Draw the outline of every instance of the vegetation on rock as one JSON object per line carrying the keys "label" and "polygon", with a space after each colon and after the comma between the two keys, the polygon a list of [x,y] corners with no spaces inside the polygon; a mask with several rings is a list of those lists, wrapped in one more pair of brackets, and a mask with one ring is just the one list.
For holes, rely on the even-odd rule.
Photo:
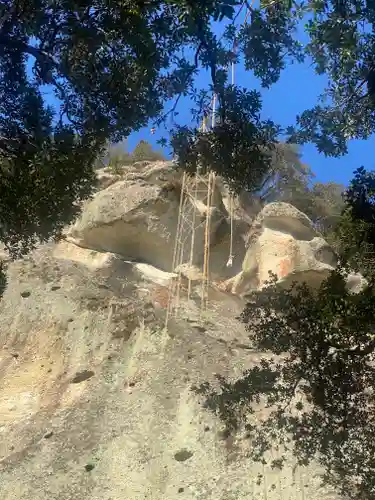
{"label": "vegetation on rock", "polygon": [[166,160],[165,156],[160,152],[155,150],[147,141],[141,140],[136,146],[133,152],[128,152],[126,140],[121,143],[113,145],[109,144],[98,158],[96,164],[96,168],[109,168],[114,173],[122,174],[124,167],[131,165],[139,161],[159,161]]}
{"label": "vegetation on rock", "polygon": [[131,155],[133,162],[142,161],[158,161],[165,160],[165,156],[161,153],[157,151],[155,151],[151,145],[147,141],[141,140],[136,146]]}
{"label": "vegetation on rock", "polygon": [[270,170],[264,176],[260,190],[256,194],[264,204],[269,202],[278,201],[290,203],[308,216],[319,230],[324,233],[325,237],[332,239],[332,232],[340,221],[342,212],[344,208],[344,196],[345,186],[332,182],[325,183],[319,182],[314,182],[314,174],[310,167],[302,162],[298,146],[284,143],[277,143],[272,153]]}
{"label": "vegetation on rock", "polygon": [[375,197],[375,171],[368,172],[362,167],[355,172],[355,176],[346,192],[346,208],[343,213],[342,218],[335,232],[335,241],[343,260],[353,269],[362,272],[368,279],[373,279],[375,272]]}

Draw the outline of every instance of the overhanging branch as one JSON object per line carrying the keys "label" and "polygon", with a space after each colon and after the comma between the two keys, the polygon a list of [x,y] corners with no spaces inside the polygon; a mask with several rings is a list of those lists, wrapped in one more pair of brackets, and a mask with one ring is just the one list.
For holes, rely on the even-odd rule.
{"label": "overhanging branch", "polygon": [[55,69],[59,69],[59,64],[52,55],[21,40],[16,39],[5,35],[0,35],[0,47],[2,46],[20,52],[33,56],[38,62],[43,63],[48,63],[54,67]]}
{"label": "overhanging branch", "polygon": [[61,94],[61,99],[66,102],[61,113],[59,122],[62,124],[62,115],[67,115],[68,119],[73,125],[78,126],[77,122],[75,122],[69,112],[69,97],[64,87],[57,79],[51,70],[59,71],[61,67],[60,63],[52,55],[37,47],[31,45],[21,40],[0,34],[0,47],[6,47],[9,49],[33,56],[40,66],[47,65],[49,70],[42,75],[36,72],[39,77],[44,80],[44,83],[51,84],[55,86]]}

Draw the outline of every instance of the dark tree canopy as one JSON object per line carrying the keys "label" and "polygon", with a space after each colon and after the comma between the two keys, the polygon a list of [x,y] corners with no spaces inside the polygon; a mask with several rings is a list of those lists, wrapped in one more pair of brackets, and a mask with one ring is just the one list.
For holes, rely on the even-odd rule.
{"label": "dark tree canopy", "polygon": [[344,262],[348,263],[352,268],[363,273],[370,279],[374,279],[375,275],[375,206],[374,202],[375,188],[375,171],[368,172],[362,167],[355,172],[355,176],[346,192],[346,208],[343,213],[341,221],[335,231],[335,238],[337,246]]}
{"label": "dark tree canopy", "polygon": [[[88,2],[84,0],[4,0],[0,5],[0,160],[3,174],[0,178],[2,198],[0,214],[1,237],[13,256],[21,255],[33,246],[38,239],[58,235],[63,224],[73,221],[81,201],[91,194],[94,181],[92,166],[106,142],[118,142],[153,119],[157,125],[166,124],[177,115],[180,96],[187,96],[194,102],[193,118],[200,122],[203,114],[208,113],[212,92],[217,96],[217,127],[204,135],[187,119],[169,130],[181,166],[192,173],[198,168],[212,168],[223,175],[234,191],[245,184],[250,190],[258,190],[272,163],[264,148],[270,151],[281,137],[296,143],[313,142],[326,154],[339,155],[346,152],[346,139],[354,137],[367,139],[374,129],[373,67],[374,39],[366,27],[374,21],[375,8],[371,2],[348,0],[344,2],[263,2],[256,7],[240,0],[208,0],[202,3],[188,0]],[[260,92],[231,86],[228,76],[230,64],[238,61],[257,77],[264,88],[276,83],[287,64],[303,61],[306,57],[311,57],[318,73],[328,75],[329,83],[325,102],[297,117],[296,127],[283,130],[270,119],[262,119]],[[207,89],[197,90],[196,77],[200,70],[209,72],[211,82]],[[303,26],[309,41],[304,47],[299,41],[296,28]],[[52,109],[44,95],[53,92],[58,104]],[[249,12],[247,23],[241,25],[246,8]],[[219,24],[223,35],[216,35]]]}
{"label": "dark tree canopy", "polygon": [[[193,36],[187,18],[182,16],[183,6],[166,4],[160,13],[159,4],[130,2],[42,1],[13,0],[0,3],[0,160],[2,174],[0,178],[0,237],[13,257],[22,255],[35,245],[36,240],[58,235],[63,225],[73,220],[78,212],[80,202],[91,194],[94,185],[93,164],[107,140],[118,141],[145,124],[161,111],[165,99],[181,91],[180,78],[191,71],[192,66],[176,60],[178,47],[189,43]],[[44,99],[45,89],[51,89],[59,103],[59,109],[52,109]]]}
{"label": "dark tree canopy", "polygon": [[[244,374],[243,378],[232,384],[220,378],[221,390],[218,394],[206,387],[203,391],[207,394],[207,405],[216,411],[232,432],[245,423],[239,416],[252,414],[252,406],[260,396],[264,397],[266,406],[273,410],[270,417],[247,427],[253,440],[253,458],[263,461],[265,450],[279,443],[282,449],[292,449],[301,465],[308,463],[312,458],[319,459],[327,474],[326,479],[351,498],[375,499],[374,479],[375,469],[373,434],[375,430],[375,421],[373,412],[375,375],[374,366],[374,320],[375,298],[372,289],[367,289],[358,295],[350,295],[345,289],[345,282],[341,274],[334,273],[315,295],[306,286],[296,286],[282,293],[272,284],[263,294],[255,295],[244,311],[242,319],[257,328],[251,328],[251,339],[254,350],[272,353],[274,357],[261,360],[260,365]],[[284,359],[277,358],[284,353]]]}

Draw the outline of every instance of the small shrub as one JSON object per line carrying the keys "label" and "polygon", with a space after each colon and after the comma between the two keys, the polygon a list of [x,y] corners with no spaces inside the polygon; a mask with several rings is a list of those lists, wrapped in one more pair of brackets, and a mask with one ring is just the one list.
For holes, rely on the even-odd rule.
{"label": "small shrub", "polygon": [[165,160],[165,156],[161,152],[153,150],[152,145],[147,142],[148,141],[141,140],[137,145],[131,155],[133,162],[144,161],[160,161]]}
{"label": "small shrub", "polygon": [[127,153],[116,153],[112,155],[110,155],[110,156],[108,164],[108,168],[110,172],[117,175],[121,175],[123,173],[124,167],[124,166],[129,165],[130,161],[130,155]]}
{"label": "small shrub", "polygon": [[124,171],[124,167],[136,164],[134,163],[146,162],[161,161],[166,159],[162,153],[157,151],[153,151],[152,145],[142,139],[137,145],[132,153],[126,152],[126,144],[122,144],[108,145],[105,151],[95,162],[95,169],[107,168],[109,172],[120,176]]}

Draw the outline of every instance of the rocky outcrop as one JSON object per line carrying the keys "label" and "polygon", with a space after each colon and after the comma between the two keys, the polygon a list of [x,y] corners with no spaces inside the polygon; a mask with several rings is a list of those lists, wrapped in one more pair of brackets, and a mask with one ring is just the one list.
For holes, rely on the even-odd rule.
{"label": "rocky outcrop", "polygon": [[108,187],[118,181],[122,179],[120,174],[116,174],[112,172],[107,168],[105,168],[97,171],[97,187],[99,191]]}
{"label": "rocky outcrop", "polygon": [[178,198],[169,196],[157,185],[142,184],[129,181],[120,181],[101,191],[86,206],[81,217],[68,234],[68,240],[80,246],[91,249],[119,254],[125,258],[148,262],[162,269],[168,269],[172,260],[173,244],[173,231],[177,224],[177,216]]}
{"label": "rocky outcrop", "polygon": [[[0,500],[173,500],[180,498],[203,500],[287,499],[337,500],[335,493],[321,486],[320,470],[314,464],[308,468],[297,468],[290,455],[283,471],[253,463],[249,458],[250,441],[243,435],[224,434],[221,421],[205,408],[192,386],[206,382],[217,383],[216,374],[236,380],[246,369],[258,365],[265,354],[252,351],[248,334],[237,318],[243,308],[245,291],[262,286],[271,269],[284,281],[297,276],[304,278],[314,275],[316,283],[335,265],[335,256],[327,244],[314,231],[310,220],[288,204],[271,204],[261,211],[249,231],[258,208],[243,196],[230,205],[227,191],[217,179],[212,203],[208,207],[205,183],[197,187],[195,201],[188,197],[180,241],[187,242],[180,255],[180,266],[171,269],[180,201],[181,175],[171,164],[143,162],[126,170],[120,180],[103,173],[101,188],[85,206],[78,222],[66,231],[67,239],[57,244],[43,245],[25,259],[9,264],[9,284],[0,305]],[[207,311],[201,308],[202,256],[205,239],[203,220],[209,210],[212,216],[208,242],[210,277]],[[166,325],[166,314],[176,282],[181,285],[175,298],[179,306]],[[233,278],[236,296],[211,283]],[[231,241],[229,216],[233,209],[233,264],[227,267]],[[196,227],[193,259],[190,254],[192,227]],[[350,282],[353,289],[361,286],[361,278],[353,275]],[[261,420],[266,411],[259,403],[255,416]]]}
{"label": "rocky outcrop", "polygon": [[[304,214],[291,205],[284,203],[270,203],[257,216],[252,226],[247,239],[247,249],[240,273],[226,282],[223,286],[226,290],[243,297],[251,291],[262,288],[269,279],[269,272],[275,274],[278,278],[280,285],[285,286],[289,285],[293,282],[304,282],[313,287],[318,287],[322,282],[337,265],[337,258],[333,250],[314,228],[310,219]],[[348,289],[359,290],[365,280],[353,274],[348,280]]]}
{"label": "rocky outcrop", "polygon": [[[81,217],[67,234],[67,239],[79,246],[100,251],[116,253],[127,259],[147,263],[166,271],[172,271],[173,253],[177,234],[176,234],[180,204],[181,180],[171,168],[167,169],[164,162],[158,166],[137,172],[129,171],[125,179],[115,183],[97,193],[95,197],[85,206]],[[177,237],[182,241],[186,240],[195,228],[195,248],[192,263],[197,264],[202,262],[204,249],[206,212],[210,210],[211,218],[209,239],[211,246],[218,242],[218,230],[224,222],[227,215],[218,190],[211,206],[207,206],[207,196],[202,189],[198,189],[199,196],[194,200],[190,199],[185,200],[191,207],[186,209],[181,232]],[[190,258],[190,247],[186,245],[181,258],[187,262]]]}

